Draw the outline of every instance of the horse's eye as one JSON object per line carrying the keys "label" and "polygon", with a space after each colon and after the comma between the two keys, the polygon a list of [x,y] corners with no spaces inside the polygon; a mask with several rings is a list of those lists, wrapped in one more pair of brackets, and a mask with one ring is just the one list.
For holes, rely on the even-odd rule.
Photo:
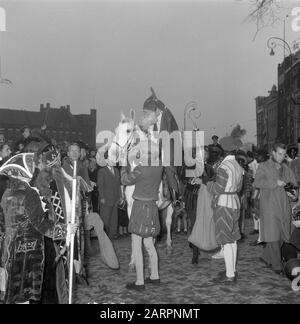
{"label": "horse's eye", "polygon": [[125,131],[128,133],[130,133],[132,131],[128,129],[128,130]]}

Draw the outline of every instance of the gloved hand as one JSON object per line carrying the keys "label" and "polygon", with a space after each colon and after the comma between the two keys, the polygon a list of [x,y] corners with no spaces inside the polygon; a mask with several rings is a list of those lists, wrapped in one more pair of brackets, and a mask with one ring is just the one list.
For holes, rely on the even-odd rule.
{"label": "gloved hand", "polygon": [[71,240],[71,235],[75,235],[78,228],[78,226],[79,225],[75,224],[68,223],[67,228],[67,233],[66,242],[68,246]]}

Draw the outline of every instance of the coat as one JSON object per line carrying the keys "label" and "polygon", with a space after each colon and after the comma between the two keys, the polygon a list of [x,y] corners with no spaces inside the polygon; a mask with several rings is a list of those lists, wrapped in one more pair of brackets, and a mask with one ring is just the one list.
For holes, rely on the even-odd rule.
{"label": "coat", "polygon": [[291,161],[290,166],[290,167],[294,173],[297,181],[299,185],[300,183],[300,160],[298,157],[296,158],[295,159]]}
{"label": "coat", "polygon": [[103,167],[98,170],[97,187],[98,187],[99,195],[99,202],[101,199],[105,199],[105,204],[108,206],[115,206],[118,202],[121,196],[121,186],[119,173],[118,169],[114,167],[114,174],[110,171],[108,167]]}
{"label": "coat", "polygon": [[256,188],[260,189],[260,228],[261,240],[265,242],[273,242],[282,240],[285,241],[289,241],[291,232],[291,205],[287,195],[283,187],[278,186],[277,181],[281,180],[287,183],[290,182],[296,185],[297,183],[293,171],[286,165],[282,163],[282,174],[276,169],[276,165],[270,158],[269,160],[260,164],[257,170],[253,186]]}

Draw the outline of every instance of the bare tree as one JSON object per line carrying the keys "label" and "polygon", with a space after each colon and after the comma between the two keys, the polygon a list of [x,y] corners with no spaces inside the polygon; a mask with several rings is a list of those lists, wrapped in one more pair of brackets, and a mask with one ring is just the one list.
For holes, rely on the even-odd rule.
{"label": "bare tree", "polygon": [[277,23],[282,20],[284,15],[288,12],[286,11],[292,9],[281,3],[284,1],[276,0],[248,0],[250,4],[251,9],[250,14],[246,17],[245,22],[252,22],[256,24],[256,31],[254,36],[253,41],[255,40],[258,33],[263,29],[267,27],[273,27]]}

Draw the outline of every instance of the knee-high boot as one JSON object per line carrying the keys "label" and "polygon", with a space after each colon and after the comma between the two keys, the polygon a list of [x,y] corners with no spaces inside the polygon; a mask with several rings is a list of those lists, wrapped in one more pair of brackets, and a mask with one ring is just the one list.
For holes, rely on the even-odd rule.
{"label": "knee-high boot", "polygon": [[85,235],[84,233],[85,239],[85,258],[89,256],[90,256],[94,255],[94,251],[91,243],[90,232],[89,230],[85,230]]}
{"label": "knee-high boot", "polygon": [[198,247],[197,247],[194,245],[192,245],[193,256],[192,260],[192,264],[198,264],[199,260],[199,251]]}

